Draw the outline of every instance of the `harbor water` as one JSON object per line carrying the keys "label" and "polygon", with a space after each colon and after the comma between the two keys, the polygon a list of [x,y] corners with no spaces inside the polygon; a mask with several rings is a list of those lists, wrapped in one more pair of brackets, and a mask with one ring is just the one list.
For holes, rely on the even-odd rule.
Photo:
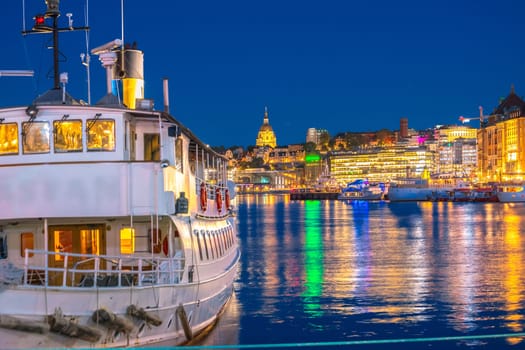
{"label": "harbor water", "polygon": [[253,346],[284,348],[299,345],[315,348],[343,348],[350,345],[356,349],[525,349],[524,327],[525,320],[525,204],[428,202],[391,203],[387,202],[357,202],[347,203],[335,200],[317,200],[291,201],[287,195],[244,195],[237,198],[237,223],[242,252],[242,260],[235,288],[235,297],[229,305],[220,322],[203,344]]}

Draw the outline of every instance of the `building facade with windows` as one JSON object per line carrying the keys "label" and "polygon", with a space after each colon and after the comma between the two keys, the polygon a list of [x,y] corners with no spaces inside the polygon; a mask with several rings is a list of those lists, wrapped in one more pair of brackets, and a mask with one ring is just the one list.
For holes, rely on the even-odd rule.
{"label": "building facade with windows", "polygon": [[525,101],[518,96],[512,87],[510,94],[495,108],[492,114],[481,121],[481,126],[477,134],[478,144],[478,175],[481,180],[485,182],[498,182],[521,181],[525,180]]}
{"label": "building facade with windows", "polygon": [[350,182],[359,179],[367,179],[373,182],[387,182],[398,178],[422,176],[424,172],[434,173],[436,168],[436,152],[424,146],[412,147],[395,146],[382,148],[368,149],[356,152],[331,152],[329,156],[330,172],[332,177],[342,184]]}

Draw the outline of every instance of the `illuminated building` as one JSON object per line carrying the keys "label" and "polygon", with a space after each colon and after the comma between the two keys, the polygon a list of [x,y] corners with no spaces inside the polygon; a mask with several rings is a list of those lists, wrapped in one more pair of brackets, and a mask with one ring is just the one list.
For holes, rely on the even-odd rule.
{"label": "illuminated building", "polygon": [[292,167],[300,163],[304,162],[304,149],[303,145],[299,144],[297,145],[290,145],[286,147],[278,147],[273,149],[269,149],[268,156],[268,164],[276,166],[286,167]]}
{"label": "illuminated building", "polygon": [[525,168],[525,102],[517,95],[513,86],[510,93],[488,117],[480,116],[481,120],[481,126],[477,136],[478,140],[478,166],[479,176],[482,181],[495,181],[499,182],[504,181],[523,181]]}
{"label": "illuminated building", "polygon": [[274,148],[276,147],[277,143],[275,134],[269,122],[268,111],[266,106],[264,115],[263,124],[260,128],[258,134],[256,141],[256,146],[261,147],[268,146]]}
{"label": "illuminated building", "polygon": [[304,165],[304,181],[307,186],[311,186],[317,182],[322,172],[322,158],[320,154],[316,153],[311,153],[306,155],[305,154]]}
{"label": "illuminated building", "polygon": [[328,131],[324,129],[310,128],[307,131],[306,140],[307,144],[309,142],[315,143],[317,145],[321,143],[321,136],[328,133]]}
{"label": "illuminated building", "polygon": [[477,142],[476,137],[478,129],[462,125],[460,126],[452,126],[440,127],[436,129],[435,136],[437,139],[437,173],[442,177],[462,177],[473,178],[476,176],[477,164]]}
{"label": "illuminated building", "polygon": [[425,172],[435,173],[435,161],[436,153],[423,146],[419,147],[395,147],[368,149],[355,152],[333,152],[329,154],[330,162],[330,170],[331,176],[341,183],[344,183],[359,179],[367,179],[373,182],[384,182],[398,178],[409,177],[420,177]]}

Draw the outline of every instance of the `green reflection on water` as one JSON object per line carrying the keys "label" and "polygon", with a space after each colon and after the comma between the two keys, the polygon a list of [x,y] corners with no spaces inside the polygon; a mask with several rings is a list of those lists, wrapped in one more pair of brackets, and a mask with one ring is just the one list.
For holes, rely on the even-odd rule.
{"label": "green reflection on water", "polygon": [[317,200],[313,201],[308,200],[304,202],[305,206],[305,232],[304,245],[305,259],[304,263],[305,273],[305,288],[302,294],[305,311],[312,316],[316,317],[322,315],[319,299],[322,293],[323,273],[323,248],[321,224],[321,202]]}

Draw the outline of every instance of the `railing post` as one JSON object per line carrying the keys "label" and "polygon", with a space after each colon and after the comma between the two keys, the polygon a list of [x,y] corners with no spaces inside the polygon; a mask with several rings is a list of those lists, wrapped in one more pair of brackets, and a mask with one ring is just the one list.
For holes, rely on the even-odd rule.
{"label": "railing post", "polygon": [[95,256],[94,267],[95,268],[94,275],[94,281],[93,286],[96,287],[97,287],[98,281],[98,276],[100,261],[98,255],[96,258]]}
{"label": "railing post", "polygon": [[138,265],[138,285],[141,286],[142,286],[142,281],[143,277],[142,270],[142,258],[139,258]]}
{"label": "railing post", "polygon": [[69,254],[65,254],[64,259],[63,275],[63,287],[65,287],[67,282],[67,270]]}
{"label": "railing post", "polygon": [[25,249],[24,264],[24,285],[27,285],[28,283],[28,249]]}

